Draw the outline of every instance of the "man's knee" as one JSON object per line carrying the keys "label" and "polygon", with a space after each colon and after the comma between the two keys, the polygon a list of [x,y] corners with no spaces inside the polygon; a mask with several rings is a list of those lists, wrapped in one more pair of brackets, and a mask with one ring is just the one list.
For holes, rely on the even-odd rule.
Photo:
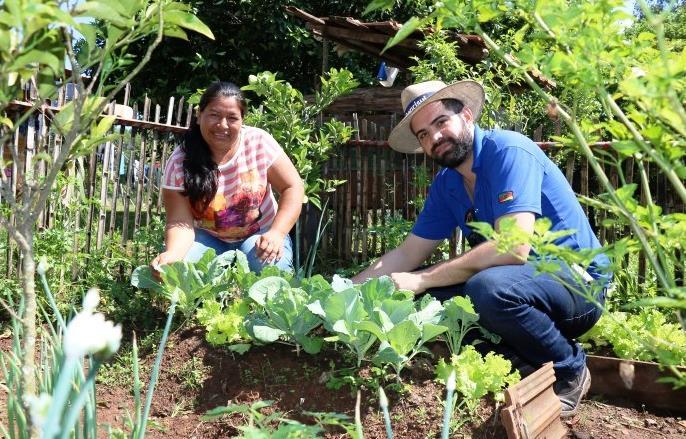
{"label": "man's knee", "polygon": [[517,304],[517,297],[512,291],[512,277],[507,275],[507,270],[502,267],[492,267],[481,271],[470,278],[465,285],[465,292],[474,305],[476,312],[482,316],[482,319],[487,319],[491,316],[497,315],[500,312]]}

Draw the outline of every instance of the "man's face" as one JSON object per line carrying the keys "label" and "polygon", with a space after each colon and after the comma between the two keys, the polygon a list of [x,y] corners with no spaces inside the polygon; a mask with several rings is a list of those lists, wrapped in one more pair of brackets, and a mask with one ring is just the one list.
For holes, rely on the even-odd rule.
{"label": "man's face", "polygon": [[425,153],[442,166],[446,167],[455,168],[462,164],[469,156],[473,147],[473,117],[471,111],[466,107],[458,114],[444,106],[441,101],[435,101],[420,109],[412,118],[410,128],[416,136]]}

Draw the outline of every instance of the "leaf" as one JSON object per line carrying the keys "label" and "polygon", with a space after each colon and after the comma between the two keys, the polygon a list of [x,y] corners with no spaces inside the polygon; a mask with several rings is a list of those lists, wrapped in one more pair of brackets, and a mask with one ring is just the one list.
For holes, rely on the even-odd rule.
{"label": "leaf", "polygon": [[128,27],[131,18],[124,17],[113,7],[106,2],[96,1],[91,0],[86,2],[77,4],[74,10],[75,12],[75,17],[99,19],[120,27]]}
{"label": "leaf", "polygon": [[438,325],[427,323],[422,326],[422,334],[421,338],[422,344],[424,344],[432,340],[444,332],[448,331],[448,327],[442,325]]}
{"label": "leaf", "polygon": [[[205,36],[213,41],[215,38],[209,27],[196,16],[187,12],[176,10],[164,11],[164,18],[165,22],[193,31]],[[167,34],[166,29],[164,34]]]}
{"label": "leaf", "polygon": [[420,19],[416,17],[412,17],[406,22],[405,22],[401,28],[392,39],[388,42],[384,48],[381,53],[382,54],[388,49],[394,46],[399,43],[406,38],[411,34],[418,28],[424,25],[427,19]]}
{"label": "leaf", "polygon": [[251,347],[252,345],[248,343],[239,343],[241,344],[236,344],[230,345],[227,347],[230,351],[235,352],[241,355],[245,354]]}
{"label": "leaf", "polygon": [[319,353],[323,344],[323,339],[318,337],[310,337],[299,335],[295,336],[296,341],[300,344],[307,353],[313,355]]}
{"label": "leaf", "polygon": [[421,331],[413,321],[406,320],[394,326],[387,334],[387,341],[399,354],[406,355],[410,353],[421,336]]}
{"label": "leaf", "polygon": [[150,266],[144,265],[136,268],[133,272],[131,276],[131,285],[137,288],[142,289],[149,289],[158,292],[160,292],[163,288],[159,281],[153,276],[153,270]]}
{"label": "leaf", "polygon": [[27,68],[33,68],[39,65],[46,65],[55,73],[61,73],[61,69],[62,63],[59,58],[49,52],[38,49],[31,50],[15,58],[13,62],[4,69],[11,71],[16,71]]}
{"label": "leaf", "polygon": [[248,296],[260,305],[265,306],[267,301],[271,300],[276,294],[278,292],[283,289],[290,289],[290,286],[287,281],[279,277],[271,276],[258,281],[248,290]]}
{"label": "leaf", "polygon": [[372,0],[367,6],[365,10],[363,11],[362,15],[364,16],[369,14],[374,11],[381,9],[387,10],[391,9],[394,5],[394,0]]}
{"label": "leaf", "polygon": [[267,326],[261,325],[251,326],[252,333],[256,339],[262,342],[271,343],[277,340],[281,336],[285,334],[285,332],[279,329]]}
{"label": "leaf", "polygon": [[91,131],[91,136],[96,138],[100,138],[104,137],[111,128],[113,124],[117,117],[113,115],[109,115],[103,117]]}

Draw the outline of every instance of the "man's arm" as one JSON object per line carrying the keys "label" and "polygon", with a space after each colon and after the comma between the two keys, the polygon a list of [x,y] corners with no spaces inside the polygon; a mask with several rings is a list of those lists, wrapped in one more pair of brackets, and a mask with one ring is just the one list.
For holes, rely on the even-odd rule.
{"label": "man's arm", "polygon": [[422,238],[410,233],[400,246],[385,254],[364,271],[352,278],[352,281],[357,284],[363,283],[369,278],[374,278],[399,272],[405,272],[413,270],[420,266],[433,252],[440,242],[440,240],[430,240]]}
{"label": "man's arm", "polygon": [[[417,272],[393,272],[392,277],[399,288],[411,290],[418,294],[430,288],[464,283],[472,276],[480,271],[494,266],[523,264],[526,260],[531,247],[527,244],[518,246],[513,253],[499,254],[493,241],[487,241],[458,257]],[[498,230],[501,220],[508,217],[514,218],[518,227],[529,234],[533,233],[535,218],[535,214],[528,212],[518,212],[500,217],[496,222],[496,230]]]}

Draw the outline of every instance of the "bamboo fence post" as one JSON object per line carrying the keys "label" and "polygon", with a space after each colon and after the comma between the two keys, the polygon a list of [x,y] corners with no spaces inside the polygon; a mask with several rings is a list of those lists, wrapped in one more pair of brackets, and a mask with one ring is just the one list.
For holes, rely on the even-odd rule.
{"label": "bamboo fence post", "polygon": [[86,220],[86,233],[85,250],[86,254],[90,254],[93,229],[94,205],[90,201],[94,194],[96,181],[96,151],[92,151],[90,154],[88,173],[88,183],[86,191],[86,197],[89,201],[88,206],[88,212]]}
{"label": "bamboo fence post", "polygon": [[[159,140],[157,131],[153,130],[151,134],[152,136],[152,140],[151,157],[148,178],[147,190],[145,199],[146,211],[146,219],[145,224],[147,228],[150,223],[152,198],[152,194],[154,190],[154,182],[156,177],[155,166],[157,155],[158,144]],[[155,112],[154,123],[159,123],[161,108],[158,103],[155,107]],[[183,99],[179,102],[182,104]],[[178,109],[182,109],[181,105]],[[179,115],[180,117],[180,110]]]}
{"label": "bamboo fence post", "polygon": [[345,238],[343,243],[344,249],[345,260],[351,260],[352,252],[351,244],[352,232],[352,178],[352,167],[351,152],[352,148],[347,148],[345,160],[345,170],[347,178],[347,187],[345,211]]}
{"label": "bamboo fence post", "polygon": [[[124,150],[125,143],[124,139],[126,131],[125,129],[125,125],[121,124],[119,130],[118,147],[115,148],[116,152],[115,156],[114,175],[114,183],[112,200],[110,213],[109,232],[111,238],[114,238],[117,216],[119,194],[122,192],[121,187],[121,177],[122,161],[125,157]],[[124,96],[123,105],[128,106],[131,88],[130,83],[126,83],[124,90],[125,90]]]}
{"label": "bamboo fence post", "polygon": [[[96,239],[96,249],[100,249],[104,238],[104,234],[106,218],[108,183],[111,172],[111,162],[110,158],[112,145],[112,142],[108,141],[104,145],[102,161],[102,172],[100,180],[100,200],[98,216]],[[114,114],[115,102],[111,102],[108,110],[109,114]]]}
{"label": "bamboo fence post", "polygon": [[[37,137],[37,149],[38,153],[43,153],[49,156],[49,138],[47,128],[47,121],[45,115],[45,111],[42,107],[36,118],[38,124]],[[39,227],[44,228],[48,225],[48,221],[51,202],[51,197],[47,197],[46,204],[40,213],[37,219],[37,223]],[[42,159],[37,162],[37,172],[40,179],[43,180],[47,174],[47,170],[45,160]],[[39,183],[37,187],[41,186]]]}
{"label": "bamboo fence post", "polygon": [[[134,234],[139,230],[142,210],[143,192],[145,185],[145,170],[147,134],[146,131],[142,130],[139,151],[136,184],[136,195],[134,221]],[[146,123],[149,119],[149,114],[151,101],[146,94],[144,102],[143,119]],[[168,114],[168,118],[170,118],[172,109],[171,107]],[[173,105],[173,97],[170,101]]]}
{"label": "bamboo fence post", "polygon": [[[380,182],[381,186],[380,191],[380,198],[381,216],[380,220],[381,224],[381,230],[385,229],[386,224],[387,208],[387,204],[388,200],[386,196],[387,192],[387,186],[385,182],[387,181],[387,169],[386,165],[388,160],[387,159],[389,153],[388,148],[384,148],[381,152],[380,169],[381,175]],[[386,240],[381,238],[380,246],[380,250],[383,255],[386,251]]]}
{"label": "bamboo fence post", "polygon": [[[361,209],[362,203],[362,166],[361,153],[362,153],[360,144],[358,143],[354,149],[355,157],[355,166],[356,170],[355,174],[356,178],[355,186],[356,190],[355,199],[355,206],[353,216],[353,226],[356,230],[352,233],[353,255],[353,261],[358,264],[359,260],[360,248],[361,241],[359,233],[354,233],[360,231],[362,219],[362,213]],[[357,113],[353,113],[353,126],[356,132],[355,136],[358,141],[360,140],[359,123]]]}
{"label": "bamboo fence post", "polygon": [[[129,228],[129,218],[132,188],[130,187],[133,183],[134,176],[135,152],[135,141],[138,135],[138,128],[133,127],[131,133],[131,137],[129,157],[126,170],[126,182],[125,186],[128,187],[124,197],[124,208],[122,224],[122,244],[125,246],[128,240]],[[137,119],[138,109],[137,104],[134,104],[134,114]]]}

